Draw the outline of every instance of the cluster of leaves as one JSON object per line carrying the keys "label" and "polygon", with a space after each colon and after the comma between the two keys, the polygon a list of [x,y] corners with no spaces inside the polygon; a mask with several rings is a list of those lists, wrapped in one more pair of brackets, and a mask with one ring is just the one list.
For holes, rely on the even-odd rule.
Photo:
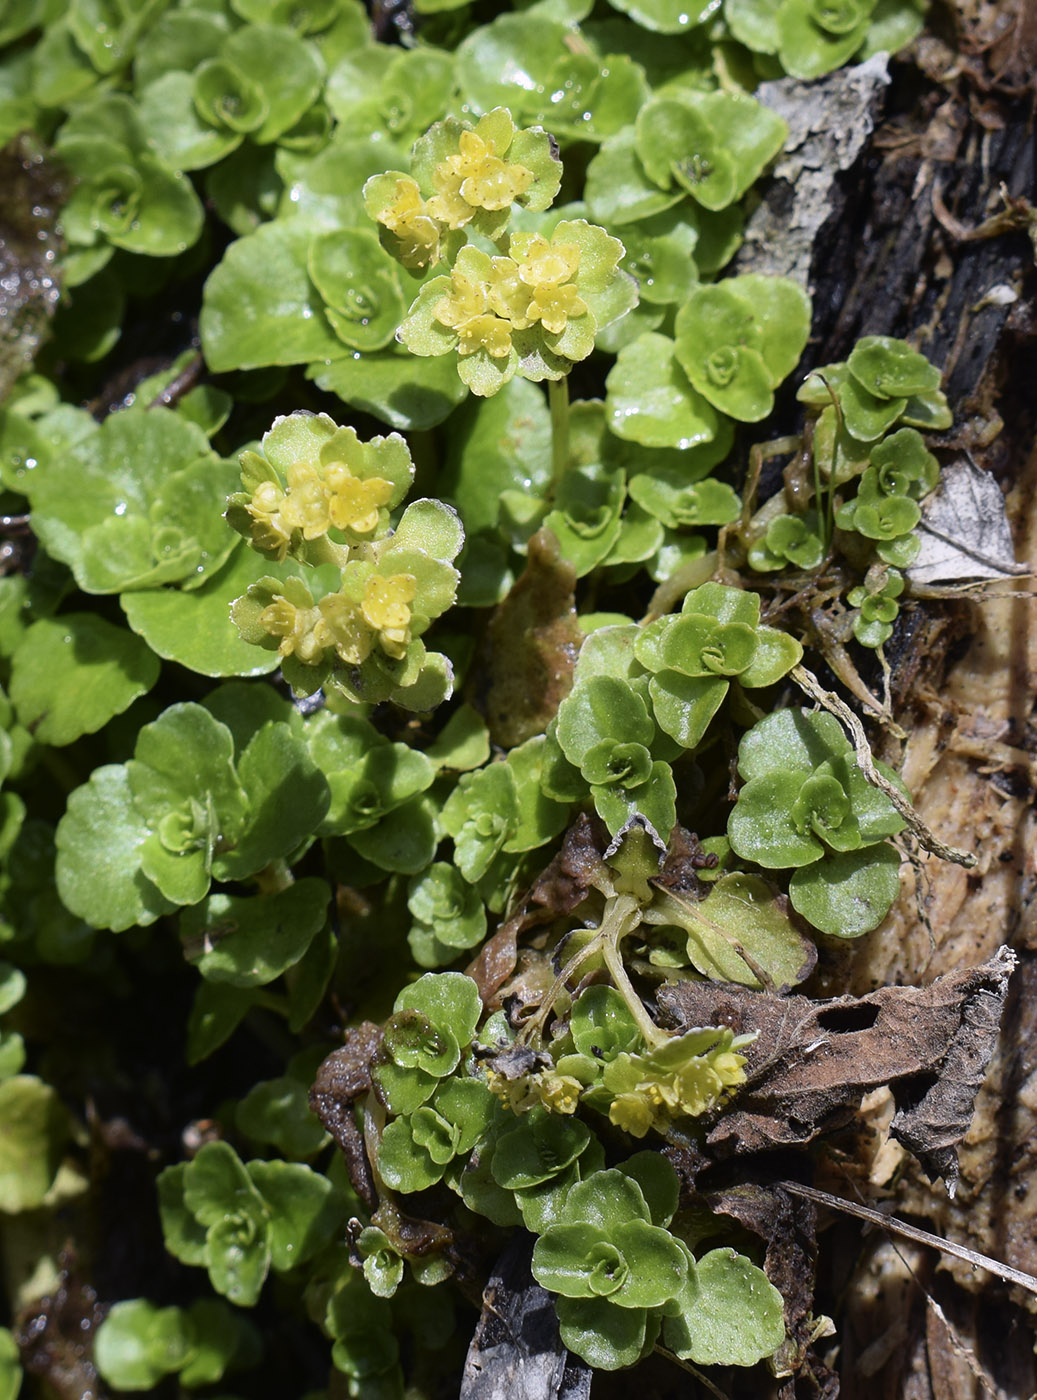
{"label": "cluster of leaves", "polygon": [[[749,1365],[778,1348],[784,1337],[781,1297],[753,1261],[729,1248],[696,1253],[678,1208],[678,1179],[669,1161],[652,1151],[633,1152],[606,1169],[606,1141],[582,1113],[640,1139],[718,1108],[744,1078],[742,1051],[753,1036],[735,1038],[728,1030],[659,1031],[622,974],[620,990],[599,984],[581,994],[547,1043],[541,1033],[551,999],[517,1038],[503,1014],[485,1015],[475,982],[460,973],[427,974],[400,994],[385,1029],[373,1087],[389,1120],[379,1133],[376,1157],[379,1180],[394,1193],[415,1194],[443,1182],[470,1208],[500,1227],[523,1226],[537,1236],[532,1265],[534,1277],[557,1297],[558,1322],[565,1345],[596,1367],[613,1369],[634,1363],[660,1339],[678,1356],[703,1364]],[[654,895],[645,878],[659,866],[659,854],[646,858],[637,839],[640,826],[621,842],[613,864],[599,863],[585,909],[597,906],[600,924],[584,933],[568,969],[612,966],[623,938],[634,935]],[[409,1265],[420,1282],[435,1283],[452,1271],[448,1255],[410,1248],[385,1203],[353,1238],[365,1276],[377,1296],[393,1297]],[[643,899],[622,891],[632,882],[641,886]]]}
{"label": "cluster of leaves", "polygon": [[[317,1325],[352,1395],[385,1398],[451,1367],[448,1225],[416,1234],[397,1197],[438,1191],[465,1220],[535,1234],[534,1275],[556,1298],[565,1343],[596,1367],[628,1366],[657,1343],[698,1365],[752,1365],[783,1342],[781,1299],[754,1260],[727,1247],[708,1248],[657,1145],[721,1113],[742,1080],[746,1042],[717,1027],[664,1033],[640,1002],[627,967],[783,990],[806,978],[817,954],[805,928],[845,938],[876,927],[896,892],[898,815],[864,778],[834,720],[768,709],[803,655],[801,642],[768,621],[767,574],[819,568],[833,539],[856,570],[853,629],[864,646],[881,645],[895,617],[919,507],[937,472],[918,432],[946,424],[937,371],[899,342],[870,340],[800,388],[820,484],[810,510],[754,521],[745,548],[763,594],[712,581],[716,528],[736,537],[742,504],[727,463],[742,425],[763,424],[808,341],[810,300],[786,278],[721,275],[738,248],[749,191],[785,143],[786,123],[752,95],[760,77],[810,76],[909,40],[920,24],[915,0],[680,6],[670,0],[532,5],[476,26],[462,5],[427,0],[414,43],[379,43],[358,0],[20,0],[0,17],[0,141],[30,129],[67,174],[68,193],[47,265],[63,291],[52,334],[31,365],[0,336],[0,471],[4,523],[31,517],[32,550],[15,541],[0,596],[0,1214],[35,1221],[91,1189],[77,1062],[93,1049],[51,1054],[54,986],[117,1006],[145,967],[164,1006],[170,942],[184,953],[176,989],[192,1003],[174,1058],[281,1056],[283,1073],[221,1093],[217,1068],[164,1121],[208,1105],[212,1136],[157,1176],[165,1244],[200,1294],[180,1307],[132,1298],[114,1306],[94,1339],[97,1368],[116,1391],[215,1385],[274,1345],[237,1312],[275,1294],[297,1326]],[[530,952],[523,1030],[486,1011],[476,983],[456,970],[590,814],[618,844]],[[306,1102],[312,1074],[348,1018],[384,1022],[364,1124],[381,1204],[365,1207]],[[7,1284],[19,1307],[54,1285],[59,1265],[43,1227],[24,1273]],[[692,848],[689,823],[707,833],[693,877],[665,879],[665,862]],[[22,1381],[14,1336],[0,1329],[0,1398]],[[568,377],[575,367],[599,396],[568,406]],[[728,811],[728,761],[739,735],[740,797]],[[487,630],[477,612],[506,601]]]}
{"label": "cluster of leaves", "polygon": [[828,554],[839,554],[863,581],[846,591],[853,635],[862,646],[877,649],[890,637],[906,582],[904,572],[919,554],[920,542],[916,529],[922,514],[919,502],[936,487],[941,469],[919,430],[944,430],[952,424],[938,369],[906,343],[885,335],[861,338],[847,360],[811,372],[799,388],[798,397],[806,406],[814,490],[802,493],[800,510],[774,513],[782,498],[774,497],[745,528],[748,567],[762,573],[819,571]]}

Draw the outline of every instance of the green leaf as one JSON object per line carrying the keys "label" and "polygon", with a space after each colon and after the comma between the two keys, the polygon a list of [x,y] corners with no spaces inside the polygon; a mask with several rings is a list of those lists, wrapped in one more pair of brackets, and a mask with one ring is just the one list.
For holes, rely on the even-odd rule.
{"label": "green leaf", "polygon": [[144,1298],[115,1303],[94,1336],[94,1359],[100,1373],[115,1388],[128,1391],[150,1390],[166,1375],[180,1370],[190,1353],[192,1342],[191,1330],[183,1311],[176,1307],[158,1309]]}
{"label": "green leaf", "polygon": [[298,1079],[282,1076],[255,1084],[237,1106],[235,1118],[238,1129],[256,1142],[272,1144],[283,1156],[293,1159],[304,1159],[314,1156],[328,1141],[328,1134],[309,1106],[307,1085]]}
{"label": "green leaf", "polygon": [[662,669],[653,676],[649,686],[656,722],[662,730],[686,749],[694,749],[701,741],[710,723],[726,696],[730,682],[719,676],[690,677],[669,669]]}
{"label": "green leaf", "polygon": [[306,373],[324,391],[335,394],[348,404],[371,414],[398,430],[419,431],[439,425],[468,395],[468,389],[460,379],[453,358],[417,359],[400,346],[373,353],[356,353],[345,359],[325,359],[309,366]]}
{"label": "green leaf", "polygon": [[308,276],[307,263],[313,229],[293,220],[276,220],[231,244],[205,284],[200,324],[203,352],[214,373],[276,364],[285,365],[338,358],[348,353],[326,319],[320,297]]}
{"label": "green leaf", "polygon": [[866,336],[858,340],[847,362],[850,373],[869,392],[883,399],[901,398],[932,393],[940,389],[941,371],[905,342],[888,336]]}
{"label": "green leaf", "polygon": [[213,677],[262,675],[278,667],[279,657],[245,642],[230,619],[230,604],[263,576],[288,577],[295,565],[275,565],[241,545],[234,549],[226,563],[198,588],[187,591],[172,587],[120,594],[119,600],[130,626],[158,656],[172,660],[200,674]]}
{"label": "green leaf", "polygon": [[664,1342],[680,1357],[701,1365],[750,1366],[775,1352],[785,1340],[782,1296],[759,1268],[729,1247],[711,1250],[693,1265],[687,1286],[680,1298],[680,1311],[664,1320]]}
{"label": "green leaf", "polygon": [[185,1206],[203,1226],[209,1227],[238,1214],[260,1221],[265,1221],[269,1213],[262,1198],[233,1147],[221,1140],[205,1142],[195,1156],[186,1166],[183,1181],[183,1198]]}
{"label": "green leaf", "polygon": [[380,350],[391,342],[406,309],[396,264],[382,248],[375,234],[366,230],[341,230],[320,235],[310,245],[307,267],[311,279],[324,299],[326,317],[341,341],[352,349],[368,352]]}
{"label": "green leaf", "polygon": [[288,725],[275,722],[262,726],[238,760],[238,774],[249,812],[234,844],[214,857],[214,873],[219,880],[242,879],[262,869],[276,858],[288,855],[317,830],[328,808],[330,797],[327,782],[312,761],[304,740],[293,735]]}
{"label": "green leaf", "polygon": [[199,984],[188,1020],[187,1029],[186,1060],[189,1066],[200,1063],[229,1039],[253,1005],[254,997],[251,990],[204,981]]}
{"label": "green leaf", "polygon": [[247,25],[233,32],[220,51],[221,59],[235,66],[255,83],[265,100],[266,114],[252,136],[261,145],[276,140],[299,120],[319,95],[324,79],[323,65],[315,48],[288,29],[278,25]]}
{"label": "green leaf", "polygon": [[638,24],[648,30],[668,35],[683,33],[706,21],[713,13],[712,7],[707,4],[703,6],[696,4],[689,6],[681,0],[623,0],[615,6],[628,15]]}
{"label": "green leaf", "polygon": [[851,753],[851,746],[835,717],[822,711],[810,712],[803,709],[779,710],[766,716],[746,732],[739,745],[738,770],[743,779],[748,780],[764,776],[777,770],[798,772],[808,776],[824,762]]}
{"label": "green leaf", "polygon": [[7,1328],[0,1328],[0,1400],[17,1400],[22,1384],[23,1372],[19,1363],[20,1353],[17,1343],[12,1333]]}
{"label": "green leaf", "polygon": [[51,1085],[33,1075],[16,1075],[0,1081],[0,1210],[12,1214],[35,1209],[41,1205],[56,1178],[69,1132],[68,1114],[57,1092]]}
{"label": "green leaf", "polygon": [[271,895],[240,897],[216,892],[181,915],[181,932],[186,954],[208,981],[244,988],[266,985],[300,960],[326,920],[329,891],[322,879],[305,878]]}
{"label": "green leaf", "polygon": [[891,845],[883,843],[832,855],[796,871],[790,880],[789,895],[794,908],[815,927],[834,937],[854,938],[874,929],[887,914],[899,891],[900,854]]}
{"label": "green leaf", "polygon": [[199,583],[224,562],[234,542],[213,511],[213,500],[234,487],[234,466],[218,462],[209,452],[207,439],[200,429],[166,408],[130,409],[109,415],[102,426],[36,469],[26,485],[33,507],[34,526],[49,554],[71,565],[81,587],[88,592],[105,593],[188,580]]}
{"label": "green leaf", "polygon": [[206,1264],[206,1229],[195,1217],[184,1202],[184,1175],[188,1164],[180,1163],[163,1169],[156,1179],[157,1198],[166,1249],[184,1264],[198,1266]]}
{"label": "green leaf", "polygon": [[159,662],[145,644],[125,630],[89,613],[73,613],[36,621],[25,634],[12,659],[10,694],[20,722],[32,731],[37,742],[59,746],[71,743],[82,735],[96,732],[153,686],[159,674]]}
{"label": "green leaf", "polygon": [[[566,1347],[596,1369],[615,1370],[632,1365],[638,1361],[649,1345],[647,1310],[615,1308],[606,1298],[559,1298],[557,1308],[561,1339]],[[658,1331],[658,1323],[653,1321],[652,1336]]]}
{"label": "green leaf", "polygon": [[606,380],[606,409],[610,429],[616,436],[651,447],[675,448],[683,451],[712,440],[718,433],[721,420],[708,400],[693,387],[675,355],[675,343],[665,336],[650,331],[622,348]]}
{"label": "green leaf", "polygon": [[567,759],[576,766],[580,766],[589,752],[604,741],[650,745],[654,736],[654,727],[643,700],[622,681],[614,677],[600,674],[578,682],[558,709],[557,738]]}
{"label": "green leaf", "polygon": [[704,900],[696,901],[673,891],[663,896],[659,909],[688,932],[687,952],[690,963],[707,978],[761,988],[757,969],[764,971],[776,991],[783,992],[804,980],[813,969],[817,955],[815,946],[795,928],[775,891],[759,876],[735,873],[719,877]]}
{"label": "green leaf", "polygon": [[55,868],[58,891],[68,909],[96,928],[108,928],[119,933],[135,924],[147,925],[176,908],[141,871],[141,850],[151,831],[136,807],[125,765],[108,765],[95,769],[89,781],[72,793],[56,833],[57,858]]}
{"label": "green leaf", "polygon": [[306,1262],[328,1243],[342,1220],[344,1202],[328,1178],[303,1164],[276,1160],[264,1161],[256,1159],[249,1162],[247,1168],[248,1175],[270,1209],[269,1243],[271,1266],[279,1272],[285,1272]]}
{"label": "green leaf", "polygon": [[207,1267],[213,1288],[239,1306],[252,1306],[257,1302],[270,1267],[270,1249],[268,1231],[250,1221],[227,1216],[211,1226],[207,1235]]}

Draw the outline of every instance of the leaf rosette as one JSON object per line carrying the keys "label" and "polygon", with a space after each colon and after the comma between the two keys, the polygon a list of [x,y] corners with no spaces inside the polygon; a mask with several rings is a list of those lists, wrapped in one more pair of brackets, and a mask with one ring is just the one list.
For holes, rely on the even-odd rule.
{"label": "leaf rosette", "polygon": [[[768,869],[796,867],[788,888],[793,907],[818,929],[833,936],[855,937],[875,927],[887,912],[898,890],[899,855],[885,840],[903,829],[905,822],[889,798],[866,780],[836,719],[824,713],[787,710],[768,715],[744,735],[739,748],[739,772],[745,782],[729,820],[728,835],[735,853]],[[891,770],[878,765],[885,778],[897,781]]]}
{"label": "leaf rosette", "polygon": [[634,648],[637,660],[651,675],[649,687],[655,719],[661,729],[686,749],[697,747],[734,681],[749,689],[774,684],[802,658],[802,646],[790,635],[761,624],[759,595],[709,582],[687,594],[680,614],[663,617],[643,627]]}
{"label": "leaf rosette", "polygon": [[794,369],[805,346],[810,330],[810,303],[805,293],[789,279],[748,274],[697,288],[678,311],[675,323],[675,354],[692,385],[714,407],[740,421],[755,422],[767,416],[773,408],[773,390]]}

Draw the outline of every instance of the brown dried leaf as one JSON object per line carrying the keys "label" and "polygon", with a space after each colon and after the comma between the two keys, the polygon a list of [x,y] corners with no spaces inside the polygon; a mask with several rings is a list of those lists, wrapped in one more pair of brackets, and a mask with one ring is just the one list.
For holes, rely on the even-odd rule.
{"label": "brown dried leaf", "polygon": [[378,1195],[364,1145],[363,1136],[356,1122],[352,1106],[356,1099],[372,1088],[371,1069],[381,1048],[382,1028],[366,1020],[360,1026],[348,1028],[344,1034],[344,1045],[327,1056],[320,1066],[309,1094],[310,1107],[344,1154],[352,1184],[368,1208],[374,1210],[378,1203]]}
{"label": "brown dried leaf", "polygon": [[499,990],[515,970],[517,962],[517,940],[522,933],[572,911],[584,900],[603,868],[602,856],[605,846],[600,830],[585,813],[581,813],[567,832],[560,851],[520,899],[515,912],[483,946],[478,955],[464,971],[477,983],[484,1004],[489,1011],[500,1006]]}
{"label": "brown dried leaf", "polygon": [[659,1005],[675,1029],[726,1024],[738,1034],[755,1030],[759,1036],[747,1052],[747,1081],[732,1110],[724,1114],[706,1138],[709,1146],[726,1156],[804,1144],[851,1121],[866,1091],[889,1083],[899,1110],[890,1131],[918,1157],[928,1174],[953,1182],[958,1170],[954,1146],[969,1129],[973,1100],[996,1043],[999,1020],[1015,955],[1004,946],[989,962],[974,968],[952,972],[923,988],[885,987],[863,998],[844,997],[818,1002],[799,996],[779,997],[730,985],[684,983],[659,990]]}
{"label": "brown dried leaf", "polygon": [[573,669],[583,638],[575,607],[575,571],[561,556],[557,539],[550,530],[541,529],[529,539],[526,568],[494,613],[488,626],[486,666],[489,678],[485,701],[486,716],[494,743],[508,749],[544,731],[572,686]]}

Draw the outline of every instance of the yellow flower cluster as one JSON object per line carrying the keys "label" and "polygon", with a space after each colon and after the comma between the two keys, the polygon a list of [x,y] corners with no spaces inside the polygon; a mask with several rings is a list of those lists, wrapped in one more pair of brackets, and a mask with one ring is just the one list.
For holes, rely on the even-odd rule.
{"label": "yellow flower cluster", "polygon": [[327,595],[315,605],[301,606],[283,595],[275,595],[272,601],[259,615],[259,623],[269,634],[281,638],[278,649],[282,657],[294,654],[305,664],[319,664],[328,648],[333,648],[341,659],[349,665],[359,665],[365,661],[377,645],[390,658],[403,659],[411,640],[412,609],[417,587],[415,577],[406,573],[386,577],[377,574],[366,579],[359,606],[341,592]]}
{"label": "yellow flower cluster", "polygon": [[496,144],[492,138],[483,138],[474,131],[463,131],[459,139],[459,150],[435,166],[432,179],[436,193],[428,200],[427,211],[434,218],[451,229],[460,229],[470,221],[478,209],[497,211],[507,208],[528,190],[534,179],[533,173],[523,165],[505,161],[496,154]]}
{"label": "yellow flower cluster", "polygon": [[280,561],[286,557],[293,531],[299,530],[307,541],[321,537],[333,526],[359,536],[370,535],[379,525],[379,512],[392,498],[393,486],[378,476],[362,480],[354,476],[345,463],[337,462],[326,465],[311,461],[297,461],[287,471],[287,492],[271,481],[262,482],[246,508],[253,521],[253,539],[258,547],[275,553]]}
{"label": "yellow flower cluster", "polygon": [[551,1070],[545,1070],[511,1079],[490,1069],[488,1073],[488,1083],[491,1090],[509,1110],[517,1114],[523,1113],[540,1104],[551,1112],[566,1115],[574,1114],[579,1105],[580,1096],[586,1086],[574,1076],[561,1074]]}
{"label": "yellow flower cluster", "polygon": [[518,162],[508,162],[497,155],[494,139],[466,130],[460,134],[458,151],[436,164],[431,178],[435,192],[426,202],[415,179],[402,175],[396,178],[393,197],[376,213],[376,220],[400,240],[397,255],[405,268],[420,269],[434,264],[440,260],[440,240],[445,229],[457,230],[466,226],[480,210],[495,211],[506,209],[532,186],[534,174]]}
{"label": "yellow flower cluster", "polygon": [[609,1113],[611,1123],[641,1139],[651,1128],[663,1133],[673,1119],[685,1116],[696,1117],[716,1106],[735,1088],[745,1082],[745,1057],[738,1053],[728,1034],[722,1036],[716,1048],[697,1054],[683,1054],[682,1042],[701,1037],[702,1031],[693,1031],[646,1055],[620,1053],[605,1069],[604,1084],[614,1094]]}
{"label": "yellow flower cluster", "polygon": [[513,332],[539,324],[553,335],[563,332],[570,317],[582,316],[589,308],[579,296],[575,282],[579,270],[580,252],[576,244],[554,244],[538,233],[518,233],[511,236],[508,255],[489,258],[489,276],[482,280],[467,276],[455,266],[451,274],[451,290],[434,306],[433,315],[439,323],[458,332],[458,353],[463,356],[484,348],[492,358],[505,358],[511,353]]}

